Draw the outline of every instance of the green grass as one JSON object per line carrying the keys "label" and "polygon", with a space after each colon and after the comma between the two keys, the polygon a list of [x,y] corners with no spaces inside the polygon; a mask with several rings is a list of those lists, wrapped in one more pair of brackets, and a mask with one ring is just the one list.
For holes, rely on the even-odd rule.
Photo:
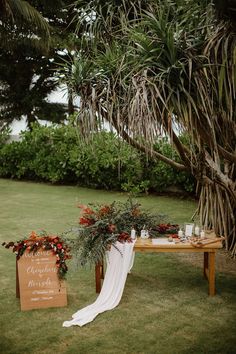
{"label": "green grass", "polygon": [[[141,353],[174,354],[205,353],[230,354],[235,352],[236,314],[236,304],[235,275],[218,272],[216,280],[217,286],[217,296],[207,297],[207,282],[203,279],[201,268],[182,261],[171,254],[137,254],[132,272],[128,277],[122,299],[118,307],[100,315],[91,323],[84,327],[62,328],[63,320],[69,320],[74,312],[95,300],[94,269],[90,267],[75,269],[71,263],[67,279],[68,307],[45,309],[21,312],[19,302],[15,295],[15,259],[11,252],[0,247],[0,294],[1,298],[0,311],[0,353],[9,354],[27,353],[40,354],[62,353],[73,354],[99,353],[104,354],[114,353],[133,354]],[[93,190],[69,186],[59,186],[4,180],[0,180],[0,241],[16,240],[28,235],[30,231],[44,229],[58,234],[77,222],[79,214],[78,203],[97,202],[111,202],[115,200],[126,201],[127,194]],[[156,196],[146,196],[138,198],[143,207],[158,213],[168,214],[172,222],[183,223],[190,220],[196,206],[195,201]]]}

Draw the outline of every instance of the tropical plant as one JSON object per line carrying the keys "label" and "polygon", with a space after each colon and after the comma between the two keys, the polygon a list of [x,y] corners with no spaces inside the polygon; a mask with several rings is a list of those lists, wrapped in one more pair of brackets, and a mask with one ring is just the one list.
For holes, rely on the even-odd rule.
{"label": "tropical plant", "polygon": [[[236,109],[235,72],[236,68],[235,49],[236,33],[232,22],[218,21],[213,4],[203,0],[197,2],[189,0],[167,1],[154,0],[147,2],[103,1],[76,2],[81,9],[79,13],[80,24],[77,30],[84,33],[84,47],[80,49],[72,64],[74,69],[66,78],[71,89],[81,97],[80,124],[93,130],[97,119],[109,121],[123,138],[132,145],[153,157],[159,159],[180,170],[189,170],[198,180],[197,191],[199,198],[199,213],[202,226],[214,228],[217,233],[226,236],[226,248],[236,255],[236,226],[235,222],[236,204],[235,146],[236,138],[235,115]],[[164,133],[168,135],[182,161],[177,162],[152,149],[153,142]],[[180,140],[176,129],[190,135],[190,148]]]}

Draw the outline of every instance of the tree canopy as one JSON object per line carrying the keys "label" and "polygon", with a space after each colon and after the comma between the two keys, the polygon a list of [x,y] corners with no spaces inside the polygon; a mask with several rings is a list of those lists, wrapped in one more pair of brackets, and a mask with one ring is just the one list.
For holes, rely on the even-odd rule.
{"label": "tree canopy", "polygon": [[[74,93],[80,96],[81,108],[78,117],[81,126],[94,130],[102,119],[108,121],[126,141],[156,158],[161,159],[179,169],[188,169],[198,180],[199,210],[200,222],[203,227],[214,228],[218,234],[226,236],[226,246],[235,256],[236,252],[236,227],[235,223],[236,205],[236,172],[235,168],[236,156],[236,68],[235,43],[236,39],[235,26],[229,18],[230,8],[224,9],[227,19],[219,19],[214,5],[205,0],[197,1],[186,0],[170,1],[152,0],[154,1],[78,1],[77,32],[82,36],[82,44],[72,62],[68,64],[65,74],[67,81]],[[170,159],[166,159],[161,153],[152,151],[152,144],[165,133],[178,151],[182,162],[177,164]],[[180,132],[188,134],[190,141],[189,145],[183,144],[179,137]]]}
{"label": "tree canopy", "polygon": [[33,1],[29,4],[28,2],[19,0],[8,0],[1,2],[0,41],[0,121],[9,124],[15,119],[21,119],[22,116],[26,116],[29,127],[32,122],[42,119],[58,122],[63,121],[66,117],[68,106],[61,103],[56,104],[48,101],[47,96],[58,87],[59,83],[57,72],[58,64],[63,61],[62,57],[68,57],[69,53],[73,48],[74,42],[73,27],[71,20],[73,14],[69,6],[72,1]]}

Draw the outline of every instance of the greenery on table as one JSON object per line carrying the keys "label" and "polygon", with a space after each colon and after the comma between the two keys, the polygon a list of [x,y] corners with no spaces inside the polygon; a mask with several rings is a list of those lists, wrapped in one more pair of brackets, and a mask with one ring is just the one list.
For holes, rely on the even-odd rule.
{"label": "greenery on table", "polygon": [[79,221],[79,226],[72,229],[71,234],[75,236],[75,240],[72,241],[72,249],[76,251],[76,256],[82,265],[86,264],[87,262],[96,263],[100,262],[104,257],[107,250],[113,245],[115,246],[116,242],[133,242],[130,236],[131,232],[131,229],[135,229],[137,236],[140,236],[141,230],[144,228],[150,230],[156,226],[159,222],[163,220],[163,216],[157,215],[153,215],[146,211],[141,209],[141,205],[129,198],[126,202],[113,202],[109,204],[96,204],[80,205],[82,212]]}

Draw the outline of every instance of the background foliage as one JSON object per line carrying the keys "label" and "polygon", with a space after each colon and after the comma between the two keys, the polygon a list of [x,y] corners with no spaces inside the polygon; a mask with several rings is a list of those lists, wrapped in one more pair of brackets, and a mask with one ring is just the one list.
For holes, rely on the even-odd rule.
{"label": "background foliage", "polygon": [[[138,151],[119,138],[113,133],[104,131],[97,133],[88,142],[83,139],[72,125],[44,127],[36,124],[31,132],[26,131],[21,134],[22,140],[18,142],[4,143],[5,135],[2,135],[0,150],[0,177],[23,179],[65,184],[71,183],[89,187],[119,190],[123,189],[134,194],[141,192],[153,191],[160,192],[171,186],[177,186],[188,192],[192,192],[194,188],[194,180],[189,173],[176,170],[160,161],[154,162],[151,158],[147,159],[146,155]],[[178,156],[167,140],[163,139],[155,148],[162,149],[164,154],[178,160]]]}

